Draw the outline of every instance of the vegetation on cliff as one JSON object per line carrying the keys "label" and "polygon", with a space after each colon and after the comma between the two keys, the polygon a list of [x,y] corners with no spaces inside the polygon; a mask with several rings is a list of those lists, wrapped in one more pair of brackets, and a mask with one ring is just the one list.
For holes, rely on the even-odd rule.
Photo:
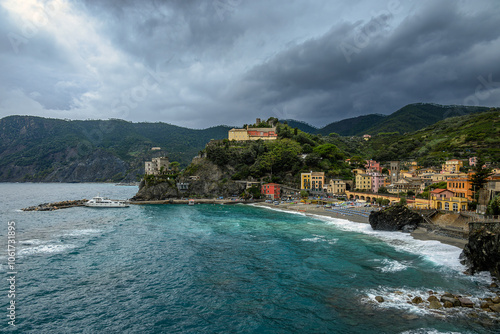
{"label": "vegetation on cliff", "polygon": [[[327,175],[331,177],[337,177],[352,178],[350,166],[345,163],[346,154],[332,143],[328,143],[320,136],[308,134],[284,124],[277,125],[278,139],[270,141],[257,141],[239,142],[226,140],[210,142],[202,152],[209,161],[226,170],[230,166],[234,167],[235,173],[231,175],[231,180],[262,179],[271,182],[283,183],[298,186],[299,177],[301,172],[307,172],[311,170],[320,170],[327,171]],[[187,171],[194,167],[188,166]]]}
{"label": "vegetation on cliff", "polygon": [[[340,161],[348,156],[352,161],[370,159],[381,161],[415,159],[423,166],[438,165],[450,158],[467,158],[471,156],[482,156],[487,161],[500,161],[500,146],[498,140],[500,133],[500,111],[496,109],[482,112],[488,108],[476,107],[442,106],[427,104],[415,104],[404,107],[390,116],[369,115],[330,124],[321,131],[303,122],[289,120],[287,124],[278,124],[279,141],[274,142],[239,144],[230,143],[224,150],[212,146],[213,152],[208,152],[212,161],[219,165],[231,164],[240,173],[233,178],[262,177],[278,180],[286,180],[288,175],[292,177],[305,170],[326,170],[329,177],[351,178],[350,169]],[[0,120],[0,181],[72,182],[111,181],[135,181],[143,172],[144,161],[160,154],[180,162],[182,168],[212,139],[216,140],[226,138],[229,127],[220,126],[203,130],[187,129],[164,123],[134,123],[118,120],[100,120],[74,121],[25,116],[9,116]],[[364,133],[373,133],[371,139],[366,141],[360,136],[343,136]],[[161,147],[163,151],[151,151],[151,147]],[[293,153],[306,155],[304,161]]]}

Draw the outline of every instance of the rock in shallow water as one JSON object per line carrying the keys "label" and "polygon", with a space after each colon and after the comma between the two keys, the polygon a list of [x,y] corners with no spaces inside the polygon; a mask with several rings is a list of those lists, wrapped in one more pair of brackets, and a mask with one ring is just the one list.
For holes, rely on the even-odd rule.
{"label": "rock in shallow water", "polygon": [[377,212],[373,212],[370,214],[369,221],[372,229],[377,230],[396,231],[411,232],[415,230],[422,221],[422,217],[418,214],[412,211],[404,206],[396,205]]}

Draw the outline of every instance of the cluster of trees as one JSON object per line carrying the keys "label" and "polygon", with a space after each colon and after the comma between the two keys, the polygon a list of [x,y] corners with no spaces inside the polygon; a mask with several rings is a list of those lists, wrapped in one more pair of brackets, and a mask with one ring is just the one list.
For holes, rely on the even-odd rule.
{"label": "cluster of trees", "polygon": [[277,124],[278,139],[270,141],[257,141],[239,142],[226,140],[210,142],[205,149],[206,156],[212,162],[221,167],[228,165],[235,167],[236,171],[232,178],[236,180],[246,179],[250,176],[256,178],[267,176],[274,182],[280,182],[287,178],[296,183],[301,172],[313,170],[327,171],[327,177],[341,177],[347,179],[352,178],[351,167],[345,163],[346,154],[334,144],[325,142],[321,136],[308,134],[296,128],[292,128],[285,124]]}

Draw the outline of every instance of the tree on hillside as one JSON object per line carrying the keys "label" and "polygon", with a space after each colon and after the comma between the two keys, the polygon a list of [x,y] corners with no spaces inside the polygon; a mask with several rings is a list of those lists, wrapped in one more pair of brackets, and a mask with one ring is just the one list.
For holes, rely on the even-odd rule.
{"label": "tree on hillside", "polygon": [[487,181],[486,179],[492,174],[492,169],[483,167],[484,163],[481,158],[479,158],[474,169],[474,174],[470,177],[471,185],[471,190],[473,194],[473,198],[476,203],[479,198],[479,191],[483,188]]}
{"label": "tree on hillside", "polygon": [[378,192],[380,194],[385,194],[389,193],[387,189],[388,188],[381,186],[383,187],[379,187]]}
{"label": "tree on hillside", "polygon": [[364,168],[364,167],[366,164],[366,160],[365,160],[359,156],[354,156],[350,158],[351,166],[354,168]]}
{"label": "tree on hillside", "polygon": [[500,196],[498,195],[497,195],[489,202],[486,214],[491,215],[500,215]]}

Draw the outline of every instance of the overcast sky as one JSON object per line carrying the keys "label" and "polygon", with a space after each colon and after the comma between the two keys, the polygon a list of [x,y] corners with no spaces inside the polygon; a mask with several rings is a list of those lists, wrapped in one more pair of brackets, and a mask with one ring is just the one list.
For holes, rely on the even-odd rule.
{"label": "overcast sky", "polygon": [[133,121],[160,121],[188,127],[203,128],[220,124],[235,125],[252,122],[257,117],[301,120],[320,127],[337,120],[373,113],[389,114],[408,104],[418,102],[494,106],[500,106],[500,4],[498,0],[485,1],[321,0],[310,1],[240,0],[173,1],[155,0],[144,1],[68,0],[43,1],[35,0],[0,0],[0,117],[11,115],[30,115],[75,119],[99,119],[118,118]]}

